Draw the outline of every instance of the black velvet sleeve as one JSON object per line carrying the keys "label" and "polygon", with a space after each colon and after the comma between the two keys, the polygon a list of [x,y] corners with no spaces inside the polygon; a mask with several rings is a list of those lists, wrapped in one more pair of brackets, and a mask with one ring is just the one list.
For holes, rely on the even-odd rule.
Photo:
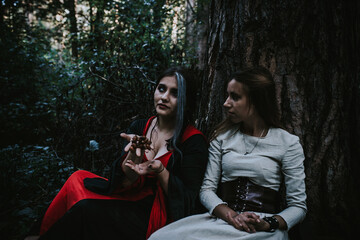
{"label": "black velvet sleeve", "polygon": [[[107,195],[111,194],[118,186],[121,182],[124,176],[124,172],[122,170],[121,165],[124,154],[125,154],[124,149],[128,142],[123,140],[122,154],[121,154],[120,158],[115,161],[112,166],[111,173],[108,181],[101,178],[84,178],[84,186],[88,189],[92,191],[100,194]],[[143,119],[139,120],[135,120],[130,126],[125,133],[131,134],[142,135],[144,129],[148,120],[149,119]]]}
{"label": "black velvet sleeve", "polygon": [[199,197],[199,193],[202,183],[208,159],[208,145],[205,139],[202,135],[197,134],[192,136],[183,143],[181,148],[183,156],[180,160],[180,155],[174,153],[172,159],[173,163],[169,162],[172,167],[168,167],[170,174],[168,188],[168,201],[170,212],[170,219],[174,221],[187,216],[198,213],[205,212],[205,208],[200,204]]}

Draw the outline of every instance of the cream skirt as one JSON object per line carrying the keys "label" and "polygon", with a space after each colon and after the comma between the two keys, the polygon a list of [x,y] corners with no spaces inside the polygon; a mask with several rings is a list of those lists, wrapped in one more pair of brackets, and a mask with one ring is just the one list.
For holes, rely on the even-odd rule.
{"label": "cream skirt", "polygon": [[[158,230],[150,236],[149,240],[251,240],[264,240],[262,239],[271,240],[288,240],[288,235],[287,231],[276,230],[275,232],[264,232],[248,233],[244,231],[240,231],[221,219],[212,216],[208,213],[200,214],[187,217],[172,223]],[[257,213],[261,217],[266,216],[262,213]]]}

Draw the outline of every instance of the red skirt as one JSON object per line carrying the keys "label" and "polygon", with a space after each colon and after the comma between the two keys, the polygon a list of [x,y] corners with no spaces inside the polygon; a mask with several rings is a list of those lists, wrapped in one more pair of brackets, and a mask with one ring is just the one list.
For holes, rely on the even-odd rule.
{"label": "red skirt", "polygon": [[90,172],[84,170],[80,170],[75,172],[70,176],[52,202],[46,212],[42,221],[40,231],[40,235],[42,235],[56,222],[75,204],[81,200],[86,199],[122,200],[135,201],[139,200],[154,193],[150,189],[143,189],[141,195],[131,195],[127,194],[121,195],[103,195],[95,193],[85,188],[84,183],[84,178],[104,178]]}

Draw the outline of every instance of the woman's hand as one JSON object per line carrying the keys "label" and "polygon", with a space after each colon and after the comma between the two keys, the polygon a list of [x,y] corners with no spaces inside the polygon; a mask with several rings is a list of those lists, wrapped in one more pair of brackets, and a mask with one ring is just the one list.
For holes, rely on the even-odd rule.
{"label": "woman's hand", "polygon": [[134,156],[133,156],[129,159],[135,160],[134,158],[138,158],[136,160],[137,160],[143,156],[145,150],[151,150],[151,141],[147,138],[144,136],[137,136],[139,135],[121,133],[120,136],[128,141],[129,143],[125,146],[124,151],[129,153],[127,154],[130,155],[136,155]]}
{"label": "woman's hand", "polygon": [[134,162],[130,160],[126,160],[125,165],[130,168],[136,173],[139,175],[144,175],[152,173],[158,174],[162,172],[165,168],[161,161],[157,160],[152,160],[141,163],[134,163]]}
{"label": "woman's hand", "polygon": [[[269,231],[270,229],[270,224],[262,219],[260,219],[260,223],[259,221],[255,226],[256,230],[259,231]],[[287,223],[285,221],[282,217],[278,215],[274,215],[274,216],[277,220],[279,223],[279,229],[281,230],[285,230],[289,227],[287,227]]]}
{"label": "woman's hand", "polygon": [[127,145],[124,149],[124,151],[128,153],[121,166],[125,174],[127,179],[123,180],[123,186],[127,186],[129,185],[137,179],[139,175],[131,166],[126,164],[127,163],[131,162],[135,164],[135,165],[138,164],[142,163],[144,154],[146,150],[151,149],[150,144],[151,142],[144,136],[139,136],[132,134],[128,134],[122,133],[119,135],[128,141],[130,142]]}
{"label": "woman's hand", "polygon": [[227,222],[236,228],[240,230],[245,231],[249,233],[255,233],[256,231],[257,230],[261,230],[256,227],[256,226],[261,223],[262,220],[259,218],[261,217],[256,214],[251,212],[245,212],[238,214],[232,215],[229,211],[226,216],[227,218]]}
{"label": "woman's hand", "polygon": [[256,230],[259,231],[268,231],[270,229],[270,225],[269,223],[265,221],[261,218],[259,222],[256,224],[255,225]]}

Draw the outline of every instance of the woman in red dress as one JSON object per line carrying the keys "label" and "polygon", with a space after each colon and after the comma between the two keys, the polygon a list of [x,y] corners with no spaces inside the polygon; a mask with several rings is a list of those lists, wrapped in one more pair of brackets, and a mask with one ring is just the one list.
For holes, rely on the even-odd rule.
{"label": "woman in red dress", "polygon": [[[77,171],[71,175],[49,207],[42,221],[39,239],[146,239],[155,231],[168,223],[203,210],[198,199],[198,195],[206,166],[208,154],[206,140],[202,133],[191,125],[190,119],[194,106],[195,89],[191,86],[193,82],[183,69],[178,67],[166,70],[159,78],[154,95],[154,101],[156,116],[133,122],[127,132],[120,135],[129,142],[124,149],[125,154],[113,164],[110,178],[106,179],[84,170]],[[147,137],[139,142],[140,136]]]}

